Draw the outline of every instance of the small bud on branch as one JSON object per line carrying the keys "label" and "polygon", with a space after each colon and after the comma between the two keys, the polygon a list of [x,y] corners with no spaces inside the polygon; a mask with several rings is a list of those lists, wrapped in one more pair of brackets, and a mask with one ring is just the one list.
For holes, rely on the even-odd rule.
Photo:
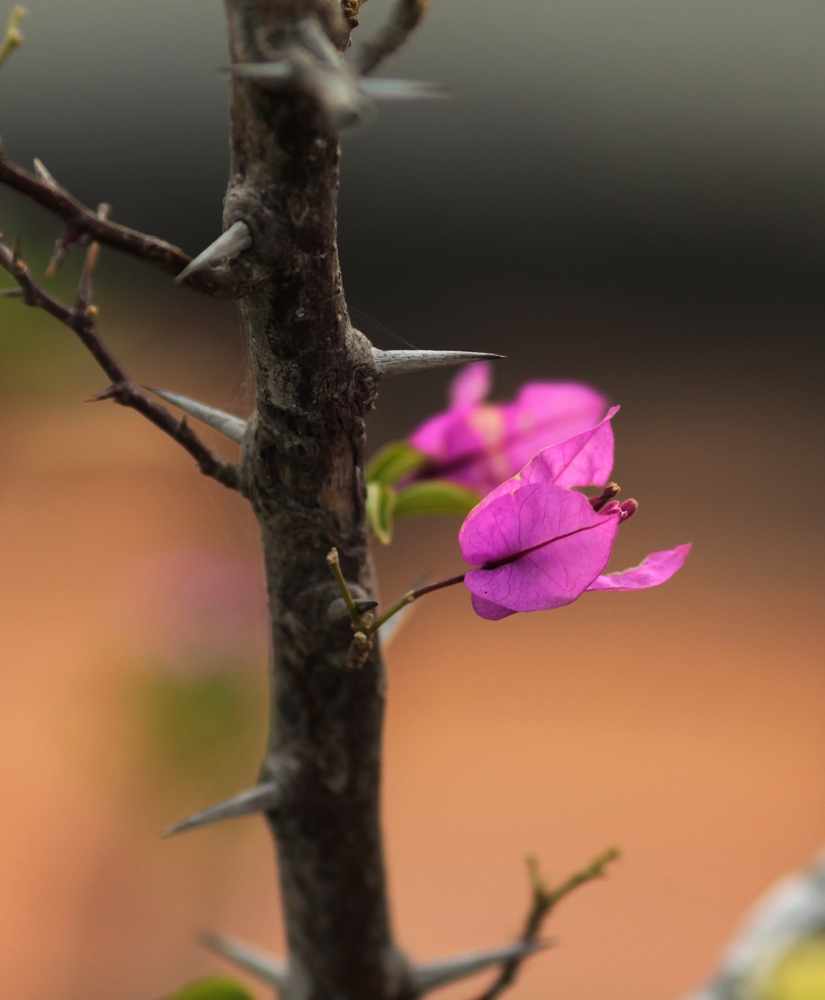
{"label": "small bud on branch", "polygon": [[0,44],[0,68],[15,49],[19,47],[25,42],[19,26],[28,15],[28,11],[23,7],[18,5],[14,7],[9,18],[4,38]]}

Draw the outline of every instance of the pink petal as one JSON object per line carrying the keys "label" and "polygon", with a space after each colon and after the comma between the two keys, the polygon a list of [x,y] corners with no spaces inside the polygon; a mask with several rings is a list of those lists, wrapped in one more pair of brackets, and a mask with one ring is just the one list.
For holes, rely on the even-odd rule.
{"label": "pink petal", "polygon": [[497,621],[516,613],[515,611],[507,609],[502,606],[478,596],[475,594],[471,594],[471,600],[473,609],[481,618],[492,621]]}
{"label": "pink petal", "polygon": [[[449,480],[486,495],[518,471],[542,448],[559,444],[582,432],[592,431],[597,427],[606,405],[605,398],[588,387],[574,383],[535,382],[525,386],[514,403],[503,405],[480,402],[489,389],[491,374],[490,363],[479,363],[463,368],[452,385],[450,410],[425,422],[409,439],[412,445],[430,457],[431,463],[425,475]],[[569,472],[563,485],[606,482],[601,476],[603,468],[610,463],[608,441],[610,428],[601,428],[598,436],[603,439],[600,458],[592,470],[579,468],[585,461],[584,456]],[[595,443],[589,461],[594,463]]]}
{"label": "pink petal", "polygon": [[640,565],[621,572],[601,575],[586,589],[590,591],[602,591],[607,590],[626,591],[650,588],[662,584],[672,577],[683,565],[691,549],[691,544],[683,544],[671,550],[655,552],[649,555]]}
{"label": "pink petal", "polygon": [[488,493],[479,504],[480,509],[485,507],[498,498],[530,483],[552,483],[566,487],[595,485],[602,486],[608,481],[613,465],[614,441],[611,420],[619,410],[618,406],[610,409],[602,421],[596,425],[560,444],[542,450],[515,476]]}
{"label": "pink petal", "polygon": [[613,468],[614,442],[611,420],[619,410],[618,406],[610,409],[604,419],[596,425],[559,444],[539,452],[535,462],[530,462],[521,478],[528,482],[549,481],[564,487],[583,486],[604,486],[608,481]]}
{"label": "pink petal", "polygon": [[467,517],[458,537],[464,559],[471,564],[482,565],[517,556],[515,560],[495,568],[470,570],[464,582],[473,594],[514,611],[544,610],[569,604],[581,595],[607,565],[620,518],[596,513],[585,497],[549,482],[518,486],[488,505],[476,507]]}
{"label": "pink petal", "polygon": [[423,423],[408,439],[412,446],[427,456],[435,463],[442,461],[448,456],[448,448],[447,439],[450,431],[455,424],[464,420],[464,414],[449,410],[431,418]]}
{"label": "pink petal", "polygon": [[488,395],[492,385],[493,374],[491,362],[487,361],[481,361],[464,366],[452,381],[449,391],[449,403],[451,409],[466,408],[482,402]]}
{"label": "pink petal", "polygon": [[596,425],[605,413],[608,403],[604,396],[588,386],[573,382],[560,382],[538,381],[525,384],[512,404],[505,408],[509,411],[508,455],[513,473],[523,467],[540,449],[560,443]]}

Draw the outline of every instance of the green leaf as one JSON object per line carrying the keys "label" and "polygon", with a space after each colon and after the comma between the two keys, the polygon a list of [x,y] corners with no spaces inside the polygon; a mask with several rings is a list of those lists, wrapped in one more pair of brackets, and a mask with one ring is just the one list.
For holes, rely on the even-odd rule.
{"label": "green leaf", "polygon": [[368,483],[376,482],[387,486],[391,486],[407,475],[423,467],[428,462],[428,457],[404,441],[399,441],[388,444],[383,448],[372,458],[367,469],[366,476]]}
{"label": "green leaf", "polygon": [[243,986],[230,978],[219,976],[212,976],[192,983],[166,998],[166,1000],[254,1000],[252,994]]}
{"label": "green leaf", "polygon": [[367,486],[367,492],[366,511],[368,520],[376,536],[385,544],[389,544],[392,537],[393,519],[398,498],[397,492],[390,486],[377,482],[369,482]]}
{"label": "green leaf", "polygon": [[447,481],[432,480],[415,483],[398,492],[394,513],[396,517],[427,514],[434,515],[453,515],[466,516],[481,500],[480,494]]}

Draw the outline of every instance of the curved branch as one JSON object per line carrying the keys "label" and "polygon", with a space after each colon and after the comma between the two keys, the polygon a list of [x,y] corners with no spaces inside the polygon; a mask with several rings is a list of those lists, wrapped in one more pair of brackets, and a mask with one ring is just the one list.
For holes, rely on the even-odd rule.
{"label": "curved branch", "polygon": [[[574,874],[554,889],[548,889],[541,877],[536,859],[532,858],[528,859],[528,863],[533,894],[533,900],[519,941],[524,945],[535,944],[545,920],[560,901],[580,886],[595,879],[604,877],[607,865],[619,857],[617,848],[611,848],[597,857],[587,866]],[[522,963],[531,953],[526,951],[503,963],[500,973],[489,987],[478,996],[475,1000],[494,1000],[515,982]]]}
{"label": "curved branch", "polygon": [[[58,253],[66,251],[73,244],[90,239],[146,262],[174,278],[188,266],[192,259],[179,248],[165,241],[104,219],[76,199],[52,178],[42,165],[37,164],[37,174],[33,174],[9,160],[0,151],[0,183],[32,200],[65,221],[67,225],[66,235],[58,242]],[[226,272],[215,269],[209,269],[192,276],[185,284],[194,290],[218,298],[237,298],[243,291]]]}
{"label": "curved branch", "polygon": [[18,258],[17,250],[7,246],[0,236],[0,266],[9,273],[18,285],[21,299],[26,305],[42,309],[75,332],[110,380],[111,385],[96,396],[94,400],[112,399],[121,405],[135,409],[184,448],[195,460],[202,473],[233,489],[239,489],[239,469],[217,457],[200,439],[183,420],[179,421],[161,405],[150,398],[133,382],[99,335],[95,325],[97,309],[88,304],[91,296],[93,272],[97,251],[96,243],[90,247],[75,307],[71,308],[51,295],[36,282],[26,264]]}
{"label": "curved branch", "polygon": [[398,0],[387,22],[372,39],[368,40],[362,47],[356,61],[361,74],[366,75],[371,73],[388,57],[400,48],[422,21],[429,8],[431,0]]}

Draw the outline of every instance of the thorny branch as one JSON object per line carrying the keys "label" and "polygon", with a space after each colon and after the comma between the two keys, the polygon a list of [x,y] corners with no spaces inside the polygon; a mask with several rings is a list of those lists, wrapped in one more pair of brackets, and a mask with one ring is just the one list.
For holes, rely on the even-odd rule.
{"label": "thorny branch", "polygon": [[379,31],[376,36],[362,46],[357,62],[359,71],[364,75],[370,74],[388,57],[400,48],[422,21],[430,6],[432,0],[397,0],[396,5],[387,22]]}
{"label": "thorny branch", "polygon": [[[57,243],[52,269],[59,263],[71,247],[90,239],[144,261],[173,277],[178,275],[191,261],[190,257],[174,245],[155,237],[141,233],[103,218],[77,200],[56,181],[39,161],[35,161],[36,175],[8,160],[0,147],[0,183],[20,193],[53,213],[66,222],[66,230]],[[186,281],[187,286],[199,292],[218,298],[236,298],[242,291],[226,272],[216,269],[205,269]]]}
{"label": "thorny branch", "polygon": [[[588,882],[605,876],[607,865],[619,857],[619,849],[611,848],[599,855],[588,865],[571,876],[554,889],[549,889],[541,876],[536,858],[527,859],[533,895],[532,906],[527,916],[519,941],[526,944],[533,943],[538,939],[543,923],[558,903],[580,886]],[[499,974],[490,986],[477,996],[475,1000],[494,1000],[514,983],[526,954],[511,959],[504,963]]]}
{"label": "thorny branch", "polygon": [[[161,405],[150,398],[134,383],[103,341],[96,327],[97,308],[91,304],[94,272],[99,248],[96,242],[89,247],[79,286],[75,305],[71,308],[51,295],[32,277],[29,267],[20,259],[17,246],[10,247],[3,242],[0,234],[0,266],[9,273],[18,285],[17,289],[8,290],[3,297],[18,297],[26,305],[42,309],[75,332],[110,380],[111,385],[92,399],[96,400],[111,399],[121,405],[135,409],[179,444],[195,459],[202,473],[233,489],[239,489],[239,473],[237,467],[218,458],[200,439],[183,420],[179,421]],[[108,207],[102,205],[96,218],[104,222]]]}

